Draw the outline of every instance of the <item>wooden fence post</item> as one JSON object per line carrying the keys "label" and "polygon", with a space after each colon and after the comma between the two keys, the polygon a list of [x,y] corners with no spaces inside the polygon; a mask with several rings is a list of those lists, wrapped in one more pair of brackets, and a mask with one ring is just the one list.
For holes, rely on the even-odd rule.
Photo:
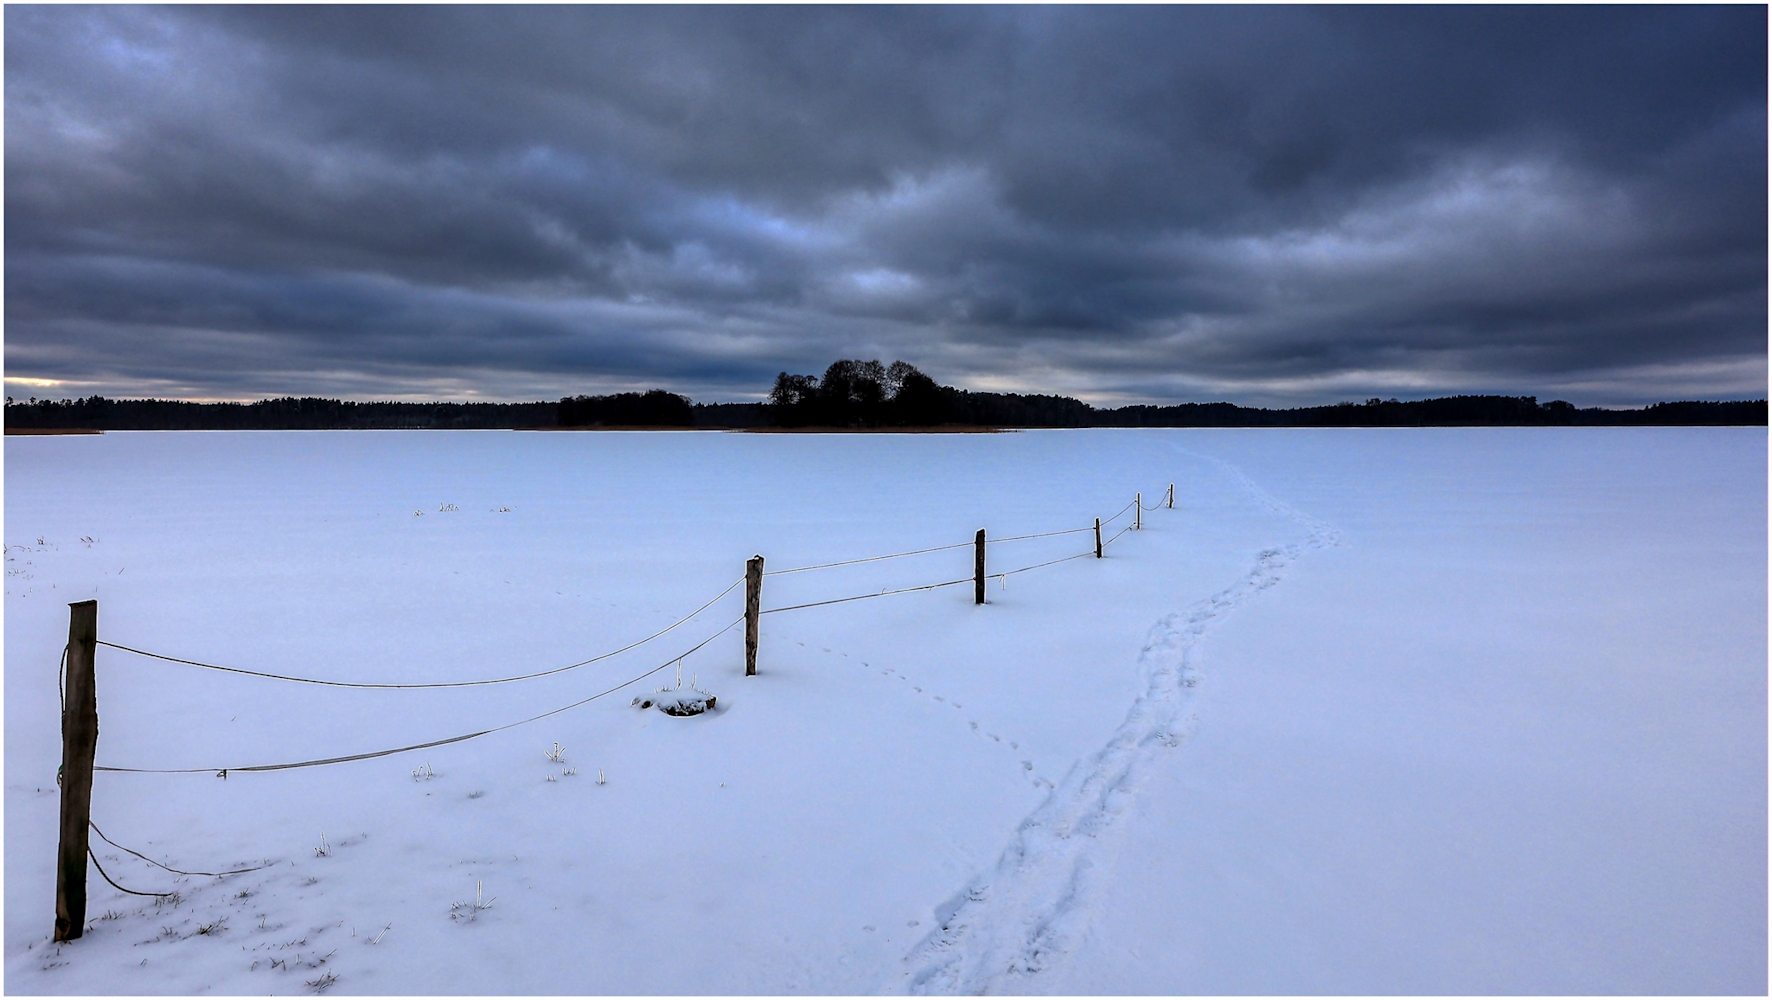
{"label": "wooden fence post", "polygon": [[1103,556],[1101,533],[1100,519],[1098,516],[1094,521],[1095,557],[1099,559]]}
{"label": "wooden fence post", "polygon": [[985,604],[985,549],[986,539],[985,530],[981,528],[977,532],[975,538],[975,605],[981,605]]}
{"label": "wooden fence post", "polygon": [[1141,492],[1135,495],[1135,530],[1141,529],[1142,525],[1142,521],[1141,517],[1142,511],[1142,507]]}
{"label": "wooden fence post", "polygon": [[763,574],[764,557],[755,554],[747,563],[746,574],[745,634],[746,676],[757,675],[756,660],[759,636],[760,594]]}
{"label": "wooden fence post", "polygon": [[1167,507],[1173,510],[1174,502],[1174,483],[1169,484],[1168,492]]}
{"label": "wooden fence post", "polygon": [[60,828],[56,885],[56,912],[53,941],[61,942],[80,938],[84,932],[91,793],[98,724],[96,705],[94,663],[96,647],[97,601],[91,600],[71,604],[62,725],[63,753],[61,773]]}

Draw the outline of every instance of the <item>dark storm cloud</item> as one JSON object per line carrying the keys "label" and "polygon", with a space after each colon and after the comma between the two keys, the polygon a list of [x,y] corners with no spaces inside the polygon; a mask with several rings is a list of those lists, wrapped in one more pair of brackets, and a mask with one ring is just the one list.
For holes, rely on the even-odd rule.
{"label": "dark storm cloud", "polygon": [[234,397],[281,393],[519,398],[663,385],[709,400],[759,392],[777,370],[816,371],[838,356],[902,357],[957,385],[1072,392],[1105,402],[1227,398],[1252,404],[1479,390],[1561,395],[1585,404],[1764,394],[1766,379],[1766,16],[1763,8],[411,8],[13,8],[6,12],[6,364],[13,391]]}

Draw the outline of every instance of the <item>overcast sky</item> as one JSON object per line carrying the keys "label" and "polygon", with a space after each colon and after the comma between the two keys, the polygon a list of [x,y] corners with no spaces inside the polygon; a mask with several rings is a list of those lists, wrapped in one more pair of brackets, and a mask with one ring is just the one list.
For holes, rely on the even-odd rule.
{"label": "overcast sky", "polygon": [[252,398],[286,394],[370,398],[521,400],[662,386],[705,401],[757,398],[781,370],[816,374],[837,357],[904,359],[954,386],[1072,394],[1099,404],[1227,400],[1261,406],[1494,391],[1600,405],[1767,394],[1767,16],[1765,8],[1236,8],[6,7],[5,24],[5,373],[9,395]]}

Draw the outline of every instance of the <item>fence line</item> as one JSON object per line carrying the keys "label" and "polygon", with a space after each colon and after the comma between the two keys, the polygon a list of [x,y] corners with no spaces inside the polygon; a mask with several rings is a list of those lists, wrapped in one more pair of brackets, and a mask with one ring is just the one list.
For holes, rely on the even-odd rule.
{"label": "fence line", "polygon": [[[86,838],[88,828],[109,845],[174,874],[217,878],[259,870],[265,866],[221,872],[185,872],[111,841],[90,819],[91,779],[95,771],[143,774],[213,773],[225,779],[230,771],[268,772],[353,762],[453,744],[509,730],[558,715],[615,693],[684,660],[743,622],[746,626],[747,675],[755,673],[756,640],[760,615],[976,583],[975,603],[985,604],[984,585],[991,575],[1006,583],[1006,577],[1094,555],[1100,559],[1105,546],[1142,525],[1140,514],[1174,504],[1173,483],[1164,502],[1146,507],[1140,495],[1105,521],[1096,518],[1092,526],[998,538],[997,544],[1094,531],[1094,549],[994,574],[985,573],[985,530],[978,530],[973,541],[904,552],[773,571],[776,576],[973,547],[976,553],[974,577],[761,610],[762,555],[748,561],[746,575],[686,616],[652,634],[620,648],[562,667],[515,676],[468,681],[409,683],[335,681],[236,668],[164,655],[96,638],[97,601],[70,604],[70,632],[58,668],[58,695],[62,704],[63,759],[74,763],[65,776],[59,768],[56,782],[62,786],[61,823],[57,865],[55,942],[82,937],[86,902],[85,861],[89,859],[104,880],[121,893],[164,899],[178,894],[130,890],[109,877]],[[436,740],[368,752],[281,763],[222,767],[176,768],[139,768],[99,765],[91,759],[96,748],[97,722],[93,673],[96,647],[101,645],[143,657],[245,676],[341,688],[405,690],[471,687],[515,682],[559,674],[610,658],[653,641],[693,620],[742,584],[746,584],[746,613],[690,648],[629,679],[577,701],[514,722]],[[1103,542],[1100,530],[1130,511],[1134,511],[1134,521]]]}

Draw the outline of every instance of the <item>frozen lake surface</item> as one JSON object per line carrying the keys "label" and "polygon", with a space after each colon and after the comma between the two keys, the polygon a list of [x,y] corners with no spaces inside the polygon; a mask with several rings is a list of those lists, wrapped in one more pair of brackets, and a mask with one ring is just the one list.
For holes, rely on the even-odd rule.
{"label": "frozen lake surface", "polygon": [[[444,432],[132,433],[5,440],[5,984],[9,993],[1765,993],[1767,985],[1767,431],[1763,428],[1090,431],[974,435]],[[94,838],[99,860],[119,884],[172,898],[124,895],[91,874],[86,936],[51,945],[59,760],[57,669],[70,601],[99,600],[99,639],[211,664],[352,683],[461,681],[552,670],[622,646],[669,625],[737,581],[754,552],[773,570],[959,544],[918,556],[764,578],[764,610],[971,577],[973,531],[999,538],[1082,527],[1174,482],[1176,502],[1092,556],[991,580],[985,607],[963,585],[764,614],[757,677],[742,677],[741,587],[674,631],[623,654],[535,680],[470,688],[383,690],[306,685],[207,670],[99,648],[100,765],[154,769],[234,767],[354,754],[497,727],[581,700],[663,664],[664,670],[581,707],[465,742],[358,762],[267,772],[96,775],[92,819],[115,842],[186,871],[269,866],[221,879],[173,875]],[[682,679],[718,697],[715,713],[680,720],[629,703],[678,679],[674,656],[714,636],[681,663]],[[1089,533],[992,544],[991,574],[1088,551]]]}

